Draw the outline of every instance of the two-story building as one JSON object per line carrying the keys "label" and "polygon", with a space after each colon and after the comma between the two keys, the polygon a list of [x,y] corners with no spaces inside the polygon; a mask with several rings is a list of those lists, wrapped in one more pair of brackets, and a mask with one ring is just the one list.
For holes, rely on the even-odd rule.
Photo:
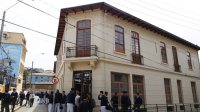
{"label": "two-story building", "polygon": [[[23,90],[22,89],[23,75],[25,60],[27,50],[26,47],[26,41],[25,37],[23,33],[9,32],[3,32],[1,47],[0,52],[1,50],[0,59],[2,61],[4,61],[4,65],[3,63],[4,68],[3,71],[4,71],[3,76],[5,80],[6,78],[6,82],[3,83],[9,84],[10,87],[14,87],[19,91]],[[6,69],[5,62],[9,63],[9,68],[11,68],[10,70]]]}
{"label": "two-story building", "polygon": [[98,102],[97,97],[100,91],[108,91],[109,95],[109,99],[116,91],[120,97],[123,91],[127,91],[133,103],[134,97],[138,91],[143,99],[145,104],[163,104],[194,103],[198,103],[200,99],[200,68],[198,52],[200,47],[181,38],[173,34],[136,17],[104,2],[61,9],[54,55],[55,54],[57,56],[56,67],[56,74],[60,79],[57,89],[68,91],[73,87],[82,91],[83,92],[91,92],[93,97]]}

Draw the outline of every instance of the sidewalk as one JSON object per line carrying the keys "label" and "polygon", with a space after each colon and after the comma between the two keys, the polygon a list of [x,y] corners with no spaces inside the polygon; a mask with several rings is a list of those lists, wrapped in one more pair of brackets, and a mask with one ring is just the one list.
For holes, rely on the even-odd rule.
{"label": "sidewalk", "polygon": [[27,107],[24,106],[16,110],[15,112],[47,112],[47,105],[45,104],[39,104],[39,101],[37,99],[39,98],[35,98],[34,103],[32,107],[26,106]]}

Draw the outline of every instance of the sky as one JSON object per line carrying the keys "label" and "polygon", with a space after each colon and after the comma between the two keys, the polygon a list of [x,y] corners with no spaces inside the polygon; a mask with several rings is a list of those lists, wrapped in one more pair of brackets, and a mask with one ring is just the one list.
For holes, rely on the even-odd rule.
{"label": "sky", "polygon": [[[199,46],[200,46],[200,6],[199,8],[200,0],[22,0],[23,2],[28,4],[50,14],[51,16],[42,13],[37,10],[30,7],[16,0],[0,0],[0,18],[2,19],[3,13],[7,8],[5,20],[22,26],[30,28],[55,37],[57,36],[58,20],[61,8],[65,8],[69,7],[76,6],[104,1],[105,2],[116,7],[137,17],[161,28],[182,38]],[[26,45],[28,51],[26,57],[25,63],[25,67],[31,67],[32,62],[34,63],[33,66],[35,68],[42,68],[46,70],[53,69],[54,61],[57,59],[54,55],[55,41],[57,40],[54,38],[30,31],[5,22],[4,31],[12,32],[16,32],[23,33],[27,41],[27,47]],[[17,2],[18,4],[13,7],[9,9],[7,9]]]}

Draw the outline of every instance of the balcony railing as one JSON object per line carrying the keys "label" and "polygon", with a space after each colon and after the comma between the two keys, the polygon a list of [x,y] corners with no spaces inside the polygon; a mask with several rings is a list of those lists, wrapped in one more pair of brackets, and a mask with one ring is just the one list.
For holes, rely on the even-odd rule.
{"label": "balcony railing", "polygon": [[177,64],[174,64],[174,71],[177,72],[181,72],[181,66]]}
{"label": "balcony railing", "polygon": [[143,58],[143,56],[139,54],[132,53],[132,63],[144,65]]}
{"label": "balcony railing", "polygon": [[90,46],[81,46],[71,47],[67,47],[66,52],[66,58],[75,57],[84,57],[97,56],[97,46],[96,45],[92,45]]}

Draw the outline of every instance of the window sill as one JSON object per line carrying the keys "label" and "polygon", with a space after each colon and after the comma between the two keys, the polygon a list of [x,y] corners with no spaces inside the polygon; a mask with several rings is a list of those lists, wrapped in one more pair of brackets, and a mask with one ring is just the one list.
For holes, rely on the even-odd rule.
{"label": "window sill", "polygon": [[163,65],[168,65],[168,63],[162,62],[160,63]]}
{"label": "window sill", "polygon": [[116,54],[127,56],[126,54],[121,52],[115,51],[113,52]]}

